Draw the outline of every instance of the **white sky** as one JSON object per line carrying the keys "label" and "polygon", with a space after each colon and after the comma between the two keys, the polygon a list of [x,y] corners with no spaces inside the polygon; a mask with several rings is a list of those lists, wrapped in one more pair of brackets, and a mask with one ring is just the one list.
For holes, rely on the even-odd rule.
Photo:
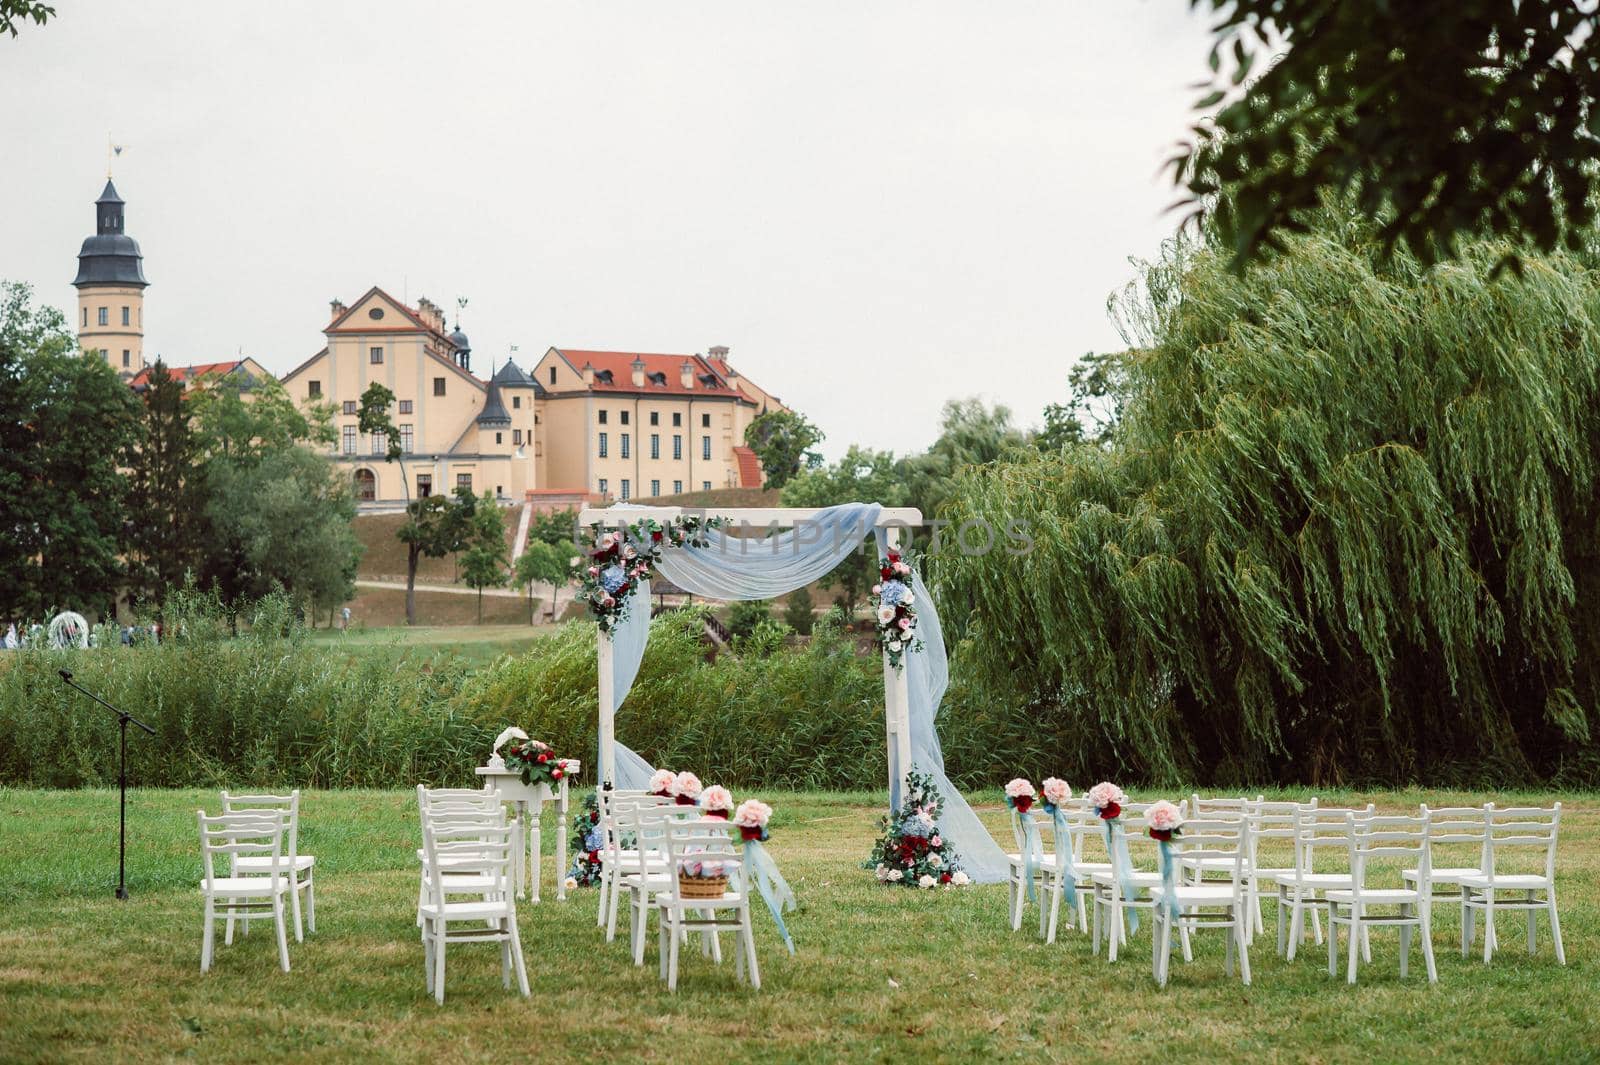
{"label": "white sky", "polygon": [[104,179],[107,133],[129,146],[115,173],[147,270],[145,357],[180,365],[250,355],[280,374],[319,350],[330,298],[354,299],[371,285],[452,308],[461,295],[480,376],[517,344],[524,367],[548,346],[678,352],[729,344],[735,366],[822,426],[831,458],[853,442],[905,451],[929,444],[944,399],[975,394],[1010,405],[1024,425],[1064,394],[1067,368],[1083,352],[1121,347],[1104,304],[1174,227],[1173,191],[1160,165],[1187,127],[1210,41],[1185,0],[823,2],[381,3],[56,2],[57,19],[0,41],[0,278],[32,282],[38,299],[72,312],[75,259]]}

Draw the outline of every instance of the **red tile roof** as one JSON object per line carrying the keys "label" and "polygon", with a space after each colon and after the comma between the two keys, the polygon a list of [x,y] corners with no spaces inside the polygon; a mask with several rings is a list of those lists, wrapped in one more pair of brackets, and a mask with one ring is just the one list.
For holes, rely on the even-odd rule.
{"label": "red tile roof", "polygon": [[759,458],[751,448],[744,446],[735,446],[733,449],[739,472],[739,487],[760,489],[763,481],[763,471]]}
{"label": "red tile roof", "polygon": [[[170,376],[179,381],[190,381],[202,376],[213,374],[223,374],[231,372],[240,366],[244,360],[203,364],[183,367],[175,366],[166,367]],[[141,388],[148,385],[153,364],[144,368],[129,381],[130,388]]]}
{"label": "red tile roof", "polygon": [[[597,391],[603,391],[684,396],[716,396],[748,400],[742,391],[732,388],[706,357],[696,355],[585,350],[556,348],[580,372],[587,363],[598,372],[610,370],[613,380],[608,384],[597,378],[593,387]],[[684,388],[681,379],[681,367],[686,360],[692,364],[695,381],[692,388]],[[632,381],[633,363],[636,359],[644,362],[645,384],[636,387]],[[664,384],[650,381],[650,374],[663,374]],[[715,384],[702,380],[708,376],[715,379]]]}

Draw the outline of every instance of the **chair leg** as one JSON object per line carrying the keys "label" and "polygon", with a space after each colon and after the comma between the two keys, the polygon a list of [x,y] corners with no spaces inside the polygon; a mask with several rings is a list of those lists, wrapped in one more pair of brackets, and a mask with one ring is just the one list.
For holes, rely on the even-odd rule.
{"label": "chair leg", "polygon": [[1491,888],[1485,890],[1483,896],[1484,902],[1485,936],[1484,954],[1483,959],[1486,964],[1491,961],[1495,943],[1494,896],[1494,892]]}
{"label": "chair leg", "polygon": [[659,978],[665,982],[667,975],[668,951],[667,942],[669,931],[669,919],[668,912],[663,909],[657,913],[658,933],[658,962]]}
{"label": "chair leg", "polygon": [[[1230,926],[1227,930],[1227,936],[1225,946],[1225,971],[1227,976],[1232,977],[1234,970],[1234,959],[1236,946],[1240,940],[1239,929],[1236,924]],[[1232,915],[1236,923],[1242,916],[1236,912]]]}
{"label": "chair leg", "polygon": [[434,964],[433,957],[434,945],[431,933],[431,922],[423,930],[422,939],[425,957],[425,985],[427,993],[431,996],[434,992],[433,982]]}
{"label": "chair leg", "polygon": [[740,933],[748,963],[747,971],[752,989],[759,990],[761,985],[760,975],[753,936],[753,930],[747,904],[741,911],[741,919]]}
{"label": "chair leg", "polygon": [[1425,902],[1421,908],[1419,929],[1427,974],[1430,985],[1437,982],[1437,971],[1432,942],[1431,906]]}
{"label": "chair leg", "polygon": [[644,954],[645,942],[648,930],[649,902],[648,895],[641,899],[630,893],[630,942],[633,952],[635,965],[642,967]]}
{"label": "chair leg", "polygon": [[1552,884],[1547,891],[1548,912],[1555,952],[1558,964],[1566,965],[1562,936],[1557,909],[1555,889]]}
{"label": "chair leg", "polygon": [[224,940],[224,945],[230,946],[234,943],[235,920],[235,906],[233,900],[229,899],[225,902],[226,915],[227,913]]}
{"label": "chair leg", "polygon": [[314,871],[308,871],[306,883],[306,904],[307,926],[309,933],[316,934],[316,917]]}
{"label": "chair leg", "polygon": [[676,923],[677,912],[674,912],[674,927],[668,941],[668,956],[667,981],[669,991],[675,992],[677,983],[680,951],[680,944],[683,938],[679,933]]}
{"label": "chair leg", "polygon": [[202,941],[202,951],[200,968],[202,973],[207,972],[211,965],[214,948],[215,928],[214,930],[215,914],[214,901],[208,896],[205,903],[203,936]]}
{"label": "chair leg", "polygon": [[1047,944],[1054,944],[1056,937],[1063,890],[1063,873],[1058,873],[1054,883],[1051,900],[1049,920],[1045,940]]}
{"label": "chair leg", "polygon": [[1323,934],[1321,917],[1319,912],[1313,904],[1310,908],[1310,914],[1312,921],[1314,940],[1315,943],[1320,944],[1323,940]]}
{"label": "chair leg", "polygon": [[[1401,925],[1399,929],[1400,943],[1400,961],[1399,968],[1401,980],[1408,976],[1409,956],[1411,947],[1412,929],[1411,925]],[[1401,911],[1403,915],[1410,916],[1410,906],[1404,906]]]}
{"label": "chair leg", "polygon": [[607,907],[606,928],[605,942],[609,943],[614,941],[618,911],[618,896],[621,886],[619,877],[619,882],[609,896]]}
{"label": "chair leg", "polygon": [[273,915],[281,968],[285,972],[290,972],[290,964],[287,943],[283,900],[281,894],[274,897],[273,906]]}
{"label": "chair leg", "polygon": [[1120,896],[1114,894],[1112,898],[1109,919],[1108,961],[1115,963],[1118,959],[1119,945],[1125,931],[1124,912],[1121,903]]}
{"label": "chair leg", "polygon": [[1102,920],[1102,905],[1097,893],[1092,903],[1093,916],[1092,927],[1092,953],[1098,957],[1100,951]]}
{"label": "chair leg", "polygon": [[1275,919],[1277,956],[1281,957],[1285,956],[1287,945],[1287,929],[1285,921],[1285,910],[1283,896],[1278,892],[1275,896]]}
{"label": "chair leg", "polygon": [[519,992],[523,998],[531,997],[520,938],[520,932],[514,912],[508,918],[511,954],[517,978]]}
{"label": "chair leg", "polygon": [[445,919],[441,916],[430,921],[435,941],[433,958],[434,964],[433,987],[436,1003],[442,1005],[445,998],[445,958],[447,942],[447,925]]}
{"label": "chair leg", "polygon": [[1465,959],[1469,954],[1471,945],[1475,938],[1475,909],[1470,903],[1470,889],[1464,886],[1462,892],[1460,942],[1461,940],[1461,956]]}
{"label": "chair leg", "polygon": [[[1249,937],[1243,935],[1239,936],[1239,959],[1242,981],[1245,986],[1249,986],[1252,981],[1249,954]],[[1249,914],[1241,916],[1235,913],[1236,922],[1233,930],[1237,930],[1243,925],[1248,926]]]}
{"label": "chair leg", "polygon": [[603,863],[600,870],[597,912],[597,927],[603,927],[605,922],[605,915],[607,907],[607,900],[610,887],[610,878],[608,874],[608,866]]}
{"label": "chair leg", "polygon": [[1018,875],[1014,875],[1008,882],[1011,931],[1015,932],[1020,929],[1024,895],[1021,881]]}
{"label": "chair leg", "polygon": [[1336,927],[1332,910],[1331,901],[1328,905],[1328,914],[1326,944],[1327,948],[1327,967],[1329,976],[1334,978],[1337,974],[1337,943]]}
{"label": "chair leg", "polygon": [[1194,962],[1189,924],[1181,919],[1180,914],[1179,925],[1179,935],[1182,954],[1186,964]]}
{"label": "chair leg", "polygon": [[1366,928],[1362,921],[1364,914],[1359,906],[1353,902],[1349,906],[1347,977],[1347,983],[1353,985],[1357,982],[1358,960],[1361,952],[1360,948],[1366,943]]}
{"label": "chair leg", "polygon": [[[1290,904],[1291,912],[1290,928],[1285,956],[1288,961],[1294,961],[1299,946],[1304,936],[1304,913],[1305,907],[1302,896],[1297,891]],[[1316,942],[1321,943],[1320,936]]]}
{"label": "chair leg", "polygon": [[1537,911],[1535,907],[1535,893],[1532,889],[1526,892],[1527,909],[1526,913],[1527,933],[1527,949],[1529,954],[1534,955],[1536,948],[1536,923]]}
{"label": "chair leg", "polygon": [[1085,890],[1080,889],[1076,891],[1077,899],[1077,905],[1078,927],[1080,931],[1086,930],[1088,924],[1087,905],[1085,897]]}
{"label": "chair leg", "polygon": [[290,892],[292,915],[294,924],[295,940],[297,944],[303,943],[303,927],[299,883],[292,875],[290,882]]}

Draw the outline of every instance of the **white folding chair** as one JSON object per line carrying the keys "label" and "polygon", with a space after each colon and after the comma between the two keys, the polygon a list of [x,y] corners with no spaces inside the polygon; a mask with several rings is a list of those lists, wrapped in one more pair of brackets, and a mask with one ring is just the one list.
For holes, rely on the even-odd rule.
{"label": "white folding chair", "polygon": [[[1293,869],[1276,871],[1271,875],[1261,874],[1275,883],[1275,893],[1279,952],[1289,960],[1294,960],[1305,934],[1308,914],[1315,944],[1323,941],[1319,907],[1324,891],[1351,888],[1352,876],[1349,870],[1329,871],[1326,856],[1319,869],[1317,856],[1333,851],[1342,865],[1348,858],[1348,815],[1353,814],[1359,819],[1372,816],[1376,807],[1370,804],[1359,810],[1312,806],[1298,811],[1296,822]],[[1366,959],[1370,962],[1370,944],[1363,938],[1363,949]]]}
{"label": "white folding chair", "polygon": [[[1400,976],[1407,976],[1413,928],[1419,933],[1429,984],[1438,981],[1431,939],[1431,907],[1432,903],[1430,817],[1427,805],[1422,805],[1418,816],[1372,816],[1358,819],[1354,813],[1346,813],[1351,887],[1324,891],[1328,925],[1328,975],[1337,975],[1337,925],[1344,924],[1348,930],[1346,982],[1357,983],[1357,944],[1372,927],[1398,927],[1400,934]],[[1368,882],[1375,859],[1387,858],[1410,862],[1417,875],[1409,887],[1374,887]]]}
{"label": "white folding chair", "polygon": [[1179,923],[1181,929],[1220,928],[1227,930],[1226,965],[1228,975],[1232,977],[1236,950],[1243,984],[1252,982],[1248,951],[1253,921],[1249,888],[1252,847],[1252,822],[1250,818],[1212,818],[1190,818],[1183,823],[1181,839],[1167,844],[1179,869],[1187,859],[1192,868],[1227,874],[1227,879],[1184,883],[1178,875],[1171,890],[1159,881],[1152,889],[1152,971],[1161,987],[1167,985],[1170,966],[1172,924]]}
{"label": "white folding chair", "polygon": [[[1492,804],[1479,807],[1451,807],[1431,809],[1430,830],[1433,893],[1431,898],[1436,909],[1440,904],[1461,906],[1463,955],[1474,936],[1471,931],[1472,915],[1462,904],[1465,894],[1460,885],[1461,878],[1487,871],[1486,815]],[[1417,882],[1417,869],[1403,869],[1401,878],[1409,884]],[[1453,859],[1460,864],[1449,864]]]}
{"label": "white folding chair", "polygon": [[[1536,948],[1536,918],[1540,909],[1547,913],[1558,964],[1566,965],[1557,907],[1554,876],[1561,803],[1549,808],[1489,808],[1486,813],[1485,871],[1461,876],[1463,915],[1463,957],[1469,951],[1472,939],[1469,915],[1481,909],[1485,916],[1484,962],[1490,961],[1497,944],[1493,915],[1498,911],[1526,911],[1528,952],[1532,955]],[[1542,860],[1529,871],[1511,871],[1507,867],[1519,849],[1542,851]],[[1521,893],[1521,899],[1501,893]]]}
{"label": "white folding chair", "polygon": [[[477,826],[496,830],[509,825],[505,805],[494,792],[463,789],[428,789],[420,785],[417,790],[420,821],[423,825],[432,822],[454,828]],[[424,847],[417,850],[420,872],[416,922],[419,928],[424,927],[423,906],[429,901],[432,877],[439,876],[448,878],[449,894],[477,893],[486,901],[495,901],[500,885],[495,878],[473,868],[475,856],[459,840],[440,858],[437,866],[429,862]],[[514,846],[521,847],[521,835],[512,823]]]}
{"label": "white folding chair", "polygon": [[[614,797],[610,804],[612,829],[606,840],[606,849],[602,856],[602,874],[612,877],[606,917],[606,942],[614,942],[621,891],[627,889],[633,894],[635,882],[660,874],[665,869],[665,854],[660,831],[655,831],[646,839],[640,828],[640,819],[649,814],[681,811],[675,817],[699,816],[695,807],[677,807],[672,799],[653,795]],[[633,949],[637,957],[640,949],[636,943]]]}
{"label": "white folding chair", "polygon": [[[300,791],[296,788],[287,795],[236,795],[224,790],[221,795],[224,814],[274,810],[284,813],[286,820],[287,859],[292,881],[291,904],[296,942],[303,942],[301,895],[305,896],[305,927],[314,934],[316,929],[314,873],[315,857],[298,851],[298,836]],[[235,856],[231,864],[230,876],[256,875],[265,871],[269,860],[261,856]],[[248,917],[243,920],[244,931],[248,934]]]}
{"label": "white folding chair", "polygon": [[[1128,933],[1128,911],[1149,910],[1152,905],[1149,889],[1161,883],[1161,873],[1148,867],[1156,863],[1152,853],[1143,866],[1133,858],[1133,847],[1138,846],[1142,854],[1153,849],[1155,842],[1143,832],[1144,817],[1152,803],[1129,803],[1122,806],[1121,831],[1127,847],[1108,847],[1108,868],[1092,870],[1089,877],[1093,892],[1093,953],[1099,954],[1103,928],[1107,933],[1107,958],[1111,963],[1118,960],[1119,946],[1126,941]],[[1180,939],[1185,961],[1193,960],[1187,925],[1180,922]],[[1104,829],[1102,825],[1099,838],[1104,842]]]}
{"label": "white folding chair", "polygon": [[[728,931],[736,933],[736,976],[759,991],[760,977],[751,924],[748,885],[741,857],[732,839],[733,826],[719,819],[698,819],[683,821],[665,820],[666,886],[655,893],[654,905],[658,912],[659,970],[670,991],[676,991],[681,944],[692,930],[704,933],[709,948],[704,952],[720,963],[719,932]],[[720,861],[728,878],[728,889],[720,898],[685,898],[679,890],[677,871],[688,861]]]}
{"label": "white folding chair", "polygon": [[615,789],[602,784],[596,791],[598,826],[601,830],[600,867],[598,882],[597,926],[604,928],[607,924],[611,895],[614,890],[618,863],[614,861],[608,862],[607,857],[615,840],[615,826],[612,805],[615,798],[631,799],[645,796],[647,792],[637,789]]}
{"label": "white folding chair", "polygon": [[[445,995],[445,955],[448,944],[492,941],[500,946],[503,985],[509,990],[513,968],[522,997],[530,995],[516,917],[512,873],[517,836],[512,825],[487,826],[480,817],[463,823],[423,814],[424,866],[436,872],[428,881],[428,899],[422,906],[426,988],[441,1005]],[[493,885],[489,892],[481,891],[477,883],[463,887],[463,879],[487,878]],[[475,896],[469,901],[451,901],[457,893]],[[447,862],[454,875],[437,875]]]}
{"label": "white folding chair", "polygon": [[[200,885],[205,905],[200,969],[204,973],[210,969],[214,953],[215,922],[219,919],[227,919],[226,944],[231,944],[234,918],[271,914],[275,926],[281,970],[290,971],[284,915],[284,898],[292,892],[292,875],[284,850],[285,818],[281,811],[260,811],[208,817],[202,809],[196,813],[201,842],[204,877]],[[232,861],[243,856],[265,858],[267,863],[252,876],[232,876]],[[218,856],[222,856],[229,875],[218,875]]]}
{"label": "white folding chair", "polygon": [[[1078,927],[1085,930],[1088,922],[1084,893],[1090,886],[1093,871],[1109,871],[1110,863],[1084,863],[1081,859],[1084,838],[1098,820],[1081,800],[1070,800],[1063,806],[1062,823],[1067,831],[1058,834],[1054,818],[1039,809],[1032,811],[1037,829],[1034,878],[1040,909],[1040,933],[1047,945],[1056,941],[1061,900],[1068,883],[1074,886]],[[1010,818],[1017,852],[1008,854],[1010,917],[1012,931],[1019,931],[1028,891],[1026,850],[1030,847],[1021,816],[1012,808]]]}

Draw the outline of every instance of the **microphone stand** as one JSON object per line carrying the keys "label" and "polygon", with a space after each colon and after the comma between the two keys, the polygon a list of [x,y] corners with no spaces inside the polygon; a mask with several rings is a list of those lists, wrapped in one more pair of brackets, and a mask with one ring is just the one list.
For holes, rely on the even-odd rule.
{"label": "microphone stand", "polygon": [[66,685],[116,714],[120,728],[119,784],[120,789],[119,842],[119,878],[114,897],[126,901],[129,897],[125,884],[126,826],[126,797],[127,781],[126,764],[127,742],[127,728],[130,722],[151,736],[157,735],[154,729],[74,682],[70,671],[63,669],[57,672]]}

